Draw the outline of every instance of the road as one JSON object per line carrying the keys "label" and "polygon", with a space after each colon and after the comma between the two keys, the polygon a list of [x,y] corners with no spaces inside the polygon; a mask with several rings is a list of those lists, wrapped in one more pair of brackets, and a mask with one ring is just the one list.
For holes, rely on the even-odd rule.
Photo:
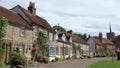
{"label": "road", "polygon": [[95,62],[103,60],[109,59],[111,58],[90,58],[92,59],[88,59],[76,60],[68,60],[60,62],[56,62],[48,64],[40,64],[39,66],[29,67],[32,68],[85,68],[89,65]]}

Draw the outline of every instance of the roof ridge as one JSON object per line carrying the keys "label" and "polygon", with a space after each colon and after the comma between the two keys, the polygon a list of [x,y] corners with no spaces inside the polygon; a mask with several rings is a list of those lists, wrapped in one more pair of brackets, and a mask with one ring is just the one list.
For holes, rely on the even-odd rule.
{"label": "roof ridge", "polygon": [[2,6],[0,6],[0,8],[7,10],[16,14],[17,14],[17,13],[9,9]]}

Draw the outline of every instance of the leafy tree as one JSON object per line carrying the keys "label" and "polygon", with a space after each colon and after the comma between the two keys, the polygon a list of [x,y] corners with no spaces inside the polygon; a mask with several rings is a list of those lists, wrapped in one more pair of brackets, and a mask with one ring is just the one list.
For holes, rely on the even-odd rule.
{"label": "leafy tree", "polygon": [[96,55],[101,56],[105,56],[105,52],[103,47],[101,47],[97,49],[97,53],[99,54]]}
{"label": "leafy tree", "polygon": [[0,65],[2,62],[2,58],[4,51],[4,46],[5,42],[3,38],[6,36],[7,29],[8,21],[6,18],[1,18],[0,21]]}
{"label": "leafy tree", "polygon": [[74,35],[75,35],[83,39],[84,37],[84,35],[80,33],[79,34],[75,33]]}
{"label": "leafy tree", "polygon": [[73,45],[73,51],[76,56],[77,52],[78,50],[80,53],[81,47],[80,45]]}
{"label": "leafy tree", "polygon": [[52,27],[55,29],[61,30],[61,32],[66,32],[66,29],[60,26],[55,25],[55,26]]}
{"label": "leafy tree", "polygon": [[96,36],[93,36],[93,37],[98,39],[100,37]]}
{"label": "leafy tree", "polygon": [[38,54],[39,52],[42,56],[46,56],[47,55],[49,51],[48,38],[46,34],[44,32],[40,31],[39,34],[38,40],[37,38],[39,44],[38,49]]}

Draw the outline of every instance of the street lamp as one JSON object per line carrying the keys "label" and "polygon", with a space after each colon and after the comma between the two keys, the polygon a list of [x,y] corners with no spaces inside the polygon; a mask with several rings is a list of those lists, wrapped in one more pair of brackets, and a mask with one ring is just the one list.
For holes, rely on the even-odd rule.
{"label": "street lamp", "polygon": [[64,44],[66,38],[65,34],[62,35],[63,47],[63,58],[65,61],[65,55]]}

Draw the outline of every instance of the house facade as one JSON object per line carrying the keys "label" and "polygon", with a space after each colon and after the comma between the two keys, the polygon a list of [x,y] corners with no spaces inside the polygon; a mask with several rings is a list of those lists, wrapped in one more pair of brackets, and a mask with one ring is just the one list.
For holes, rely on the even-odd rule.
{"label": "house facade", "polygon": [[[88,56],[89,55],[88,52],[89,50],[88,49],[89,47],[86,41],[79,37],[73,34],[72,30],[71,30],[67,32],[72,38],[72,43],[73,47],[77,45],[78,46],[80,46],[80,49],[76,51],[76,55],[79,59],[80,56]],[[75,55],[75,53],[72,54]]]}
{"label": "house facade", "polygon": [[103,52],[107,54],[111,54],[112,53],[113,43],[113,42],[106,38],[104,38],[102,37],[102,33],[99,33],[99,37],[98,38],[96,37],[89,38],[87,42],[89,45],[89,54],[92,56],[97,56],[99,54],[98,51],[100,48],[103,48]]}
{"label": "house facade", "polygon": [[47,36],[49,40],[49,44],[47,44],[51,46],[50,47],[49,49],[53,49],[54,47],[54,51],[50,51],[50,52],[49,56],[50,60],[56,57],[55,56],[55,55],[53,57],[53,52],[55,54],[55,52],[54,52],[56,47],[55,44],[55,31],[53,29],[46,20],[37,15],[36,12],[35,3],[31,2],[30,1],[28,8],[28,10],[24,8],[19,5],[16,6],[11,9],[11,10],[16,12],[18,14],[30,24],[33,28],[33,34],[32,32],[33,36],[32,35],[33,39],[33,44],[32,44],[34,48],[34,46],[38,47],[39,46],[37,40],[37,39],[39,35],[40,30],[41,31],[45,33]]}
{"label": "house facade", "polygon": [[114,41],[116,54],[117,54],[117,50],[120,49],[120,35],[118,35],[115,39]]}
{"label": "house facade", "polygon": [[56,57],[59,58],[64,58],[65,59],[69,57],[72,57],[72,37],[68,35],[67,34],[60,31],[56,31]]}
{"label": "house facade", "polygon": [[32,34],[33,36],[32,31],[33,33],[33,28],[30,26],[32,25],[30,25],[16,13],[15,12],[0,6],[0,18],[4,17],[8,19],[7,36],[6,34],[6,37],[4,39],[6,40],[8,44],[6,45],[4,46],[6,46],[5,49],[4,58],[4,62],[8,64],[10,63],[10,59],[12,52],[18,48],[19,48],[21,53],[25,55],[30,59],[31,57],[31,52],[30,54],[31,50],[32,45],[31,45],[33,41]]}

